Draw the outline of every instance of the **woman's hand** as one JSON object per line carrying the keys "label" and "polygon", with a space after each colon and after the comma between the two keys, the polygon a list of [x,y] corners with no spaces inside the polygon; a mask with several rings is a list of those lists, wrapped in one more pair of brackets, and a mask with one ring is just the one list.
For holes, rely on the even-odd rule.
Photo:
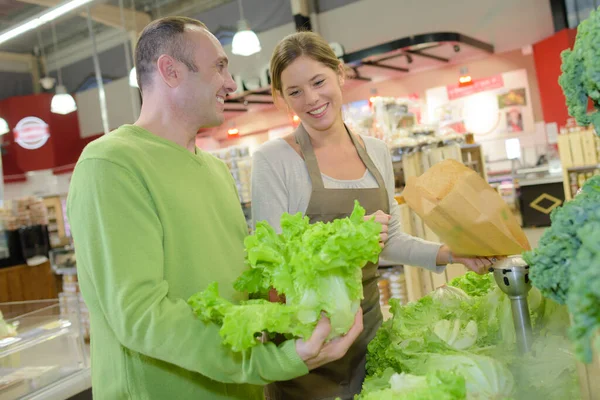
{"label": "woman's hand", "polygon": [[389,226],[389,222],[391,218],[391,215],[389,215],[380,210],[379,210],[373,214],[364,217],[365,220],[371,220],[374,216],[374,220],[382,225],[382,229],[380,235],[380,247],[383,248],[388,239]]}
{"label": "woman's hand", "polygon": [[487,273],[492,264],[497,261],[497,257],[469,257],[457,255],[451,252],[448,246],[444,245],[441,246],[436,259],[437,265],[444,265],[450,263],[458,263],[463,265],[473,272],[481,275]]}
{"label": "woman's hand", "polygon": [[297,353],[307,366],[309,371],[342,358],[361,333],[363,329],[363,316],[362,309],[359,309],[355,316],[354,324],[345,335],[334,339],[328,342],[326,340],[331,330],[331,324],[328,318],[324,316],[320,319],[311,336],[307,341],[300,339],[296,340],[296,349]]}

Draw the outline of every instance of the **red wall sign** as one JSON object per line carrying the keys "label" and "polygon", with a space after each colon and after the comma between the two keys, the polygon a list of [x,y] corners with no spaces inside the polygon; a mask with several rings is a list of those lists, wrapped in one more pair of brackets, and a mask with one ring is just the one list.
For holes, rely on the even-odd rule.
{"label": "red wall sign", "polygon": [[100,136],[100,134],[84,139],[80,137],[78,113],[74,112],[66,115],[53,114],[50,110],[51,101],[53,94],[45,93],[34,95],[13,97],[0,101],[0,114],[7,122],[11,131],[2,137],[2,141],[5,153],[2,157],[4,181],[8,183],[26,180],[25,173],[29,171],[52,169],[55,174],[68,173],[72,170],[85,145]]}
{"label": "red wall sign", "polygon": [[13,130],[15,142],[25,149],[33,150],[38,149],[45,145],[50,137],[50,134],[48,124],[39,118],[29,116],[31,117],[26,117],[19,121]]}
{"label": "red wall sign", "polygon": [[465,87],[459,87],[459,84],[451,85],[447,86],[448,96],[449,100],[454,100],[463,97],[475,94],[481,92],[500,88],[504,86],[502,75],[498,75],[482,79],[473,80],[473,84]]}

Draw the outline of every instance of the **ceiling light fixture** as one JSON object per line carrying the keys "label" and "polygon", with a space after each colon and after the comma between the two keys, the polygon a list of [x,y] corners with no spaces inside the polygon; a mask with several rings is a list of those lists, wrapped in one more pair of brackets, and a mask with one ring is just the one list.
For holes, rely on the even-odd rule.
{"label": "ceiling light fixture", "polygon": [[463,67],[460,71],[459,82],[459,87],[463,87],[470,86],[474,84],[472,77],[468,74],[468,69],[467,67]]}
{"label": "ceiling light fixture", "polygon": [[62,74],[58,60],[58,52],[56,32],[54,23],[51,23],[54,48],[54,55],[58,79],[58,84],[56,88],[56,92],[51,101],[51,112],[57,114],[65,115],[77,110],[77,105],[72,95],[68,93],[62,81]]}
{"label": "ceiling light fixture", "polygon": [[6,120],[0,117],[0,135],[5,135],[3,134],[9,133],[10,130],[8,124]]}
{"label": "ceiling light fixture", "polygon": [[[129,76],[129,87],[139,88],[139,84],[137,78],[137,74],[135,65],[130,71]],[[131,0],[131,9],[133,17],[133,23],[136,34],[138,34],[137,25],[137,18],[135,17],[136,13],[135,0]],[[122,17],[123,26],[126,32],[126,25],[125,27],[124,17]],[[122,9],[122,0],[119,4]]]}
{"label": "ceiling light fixture", "polygon": [[261,47],[259,39],[255,32],[250,29],[248,24],[244,17],[242,4],[242,0],[238,0],[238,3],[240,15],[240,19],[238,23],[238,32],[234,35],[232,43],[232,53],[236,55],[249,56],[257,53],[261,51]]}
{"label": "ceiling light fixture", "polygon": [[20,23],[13,27],[0,32],[0,44],[8,41],[24,33],[35,29],[55,19],[88,3],[93,0],[70,0],[49,9]]}

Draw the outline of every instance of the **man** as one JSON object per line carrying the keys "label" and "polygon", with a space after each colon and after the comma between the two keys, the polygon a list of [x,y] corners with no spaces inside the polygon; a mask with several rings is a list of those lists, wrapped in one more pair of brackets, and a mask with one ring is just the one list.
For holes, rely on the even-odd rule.
{"label": "man", "polygon": [[151,23],[144,29],[137,44],[135,58],[143,104],[139,120],[133,125],[126,125],[92,143],[84,150],[73,174],[68,203],[68,213],[77,253],[79,279],[82,293],[90,311],[92,335],[92,377],[94,399],[262,399],[262,385],[275,380],[287,380],[305,374],[311,369],[340,358],[362,330],[362,316],[357,314],[356,323],[346,336],[325,344],[330,328],[329,321],[322,319],[309,340],[287,341],[278,347],[270,342],[243,353],[234,353],[221,344],[217,325],[203,323],[195,317],[186,303],[187,298],[213,281],[219,282],[223,296],[234,301],[242,299],[242,294],[233,291],[232,284],[244,268],[243,242],[247,229],[232,177],[224,163],[194,147],[198,129],[223,123],[224,99],[237,88],[228,70],[228,60],[219,42],[200,21],[179,17],[168,17]]}

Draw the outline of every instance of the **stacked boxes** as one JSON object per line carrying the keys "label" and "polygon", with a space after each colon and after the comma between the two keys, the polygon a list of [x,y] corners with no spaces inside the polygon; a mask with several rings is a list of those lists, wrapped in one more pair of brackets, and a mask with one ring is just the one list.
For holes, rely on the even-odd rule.
{"label": "stacked boxes", "polygon": [[27,197],[5,202],[5,207],[0,209],[0,217],[6,230],[16,230],[22,227],[34,225],[48,225],[48,214],[43,200],[33,197]]}

